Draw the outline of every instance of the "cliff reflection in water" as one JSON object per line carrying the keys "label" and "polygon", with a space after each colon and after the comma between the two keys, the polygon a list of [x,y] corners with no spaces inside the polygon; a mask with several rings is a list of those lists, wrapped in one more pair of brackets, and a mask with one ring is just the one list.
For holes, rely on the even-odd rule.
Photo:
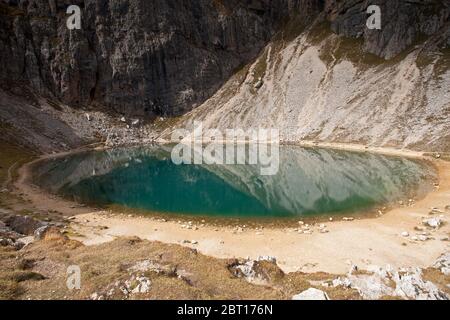
{"label": "cliff reflection in water", "polygon": [[340,212],[350,212],[407,198],[412,193],[423,194],[431,188],[429,180],[437,175],[429,165],[412,160],[365,153],[356,153],[324,149],[303,148],[292,146],[280,146],[280,168],[275,176],[262,176],[257,165],[173,165],[170,155],[171,146],[150,146],[83,153],[48,161],[38,166],[34,174],[34,183],[54,193],[72,197],[76,200],[98,205],[117,204],[129,207],[169,213],[180,213],[222,216],[288,217]]}

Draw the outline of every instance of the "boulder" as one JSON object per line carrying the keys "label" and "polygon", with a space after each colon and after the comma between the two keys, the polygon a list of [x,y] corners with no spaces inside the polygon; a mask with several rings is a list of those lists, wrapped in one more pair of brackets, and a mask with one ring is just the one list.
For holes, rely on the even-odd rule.
{"label": "boulder", "polygon": [[442,223],[443,222],[441,218],[437,217],[432,218],[423,220],[423,224],[429,227],[431,227],[436,229],[440,227]]}
{"label": "boulder", "polygon": [[450,275],[450,252],[446,252],[448,253],[445,253],[439,257],[433,266],[438,269],[444,274],[448,276]]}
{"label": "boulder", "polygon": [[263,79],[259,79],[254,86],[255,89],[258,89],[262,87],[264,83],[262,80]]}
{"label": "boulder", "polygon": [[320,290],[314,288],[310,288],[298,294],[293,296],[291,300],[330,300],[327,294],[324,292]]}
{"label": "boulder", "polygon": [[61,240],[67,240],[68,238],[64,235],[61,233],[60,229],[54,226],[50,226],[46,228],[39,228],[35,234],[35,239],[44,240],[44,241]]}
{"label": "boulder", "polygon": [[42,240],[45,234],[48,230],[50,227],[49,225],[45,225],[38,228],[34,231],[34,236],[35,240]]}
{"label": "boulder", "polygon": [[272,257],[264,257],[267,258],[272,258],[270,259],[260,259],[257,261],[248,259],[243,261],[236,260],[232,260],[228,265],[230,271],[235,277],[244,278],[248,282],[256,284],[265,284],[281,279],[284,275],[284,273],[279,267],[276,263],[276,259]]}
{"label": "boulder", "polygon": [[20,238],[15,242],[17,242],[20,244],[24,244],[23,245],[22,247],[26,246],[34,242],[34,237],[32,236],[28,236]]}
{"label": "boulder", "polygon": [[26,235],[33,235],[35,230],[45,225],[41,222],[28,216],[26,216],[16,215],[11,217],[6,220],[6,225],[12,230],[18,233]]}

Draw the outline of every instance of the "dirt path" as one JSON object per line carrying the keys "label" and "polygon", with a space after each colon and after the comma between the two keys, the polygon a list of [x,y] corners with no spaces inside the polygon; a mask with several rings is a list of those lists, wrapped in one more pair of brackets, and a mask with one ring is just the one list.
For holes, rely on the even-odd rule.
{"label": "dirt path", "polygon": [[[389,264],[395,267],[419,266],[423,267],[431,265],[441,253],[449,250],[450,242],[441,240],[449,236],[450,227],[447,222],[438,230],[423,228],[422,219],[439,216],[445,221],[449,221],[450,211],[444,209],[450,204],[450,162],[439,160],[433,160],[439,173],[440,186],[412,206],[400,206],[375,219],[363,219],[351,221],[335,221],[326,223],[327,233],[320,233],[318,225],[311,226],[312,234],[301,234],[292,228],[280,227],[266,228],[262,230],[251,228],[236,229],[232,227],[219,227],[194,221],[187,229],[188,221],[164,221],[155,218],[139,217],[101,211],[93,212],[88,208],[75,208],[74,204],[62,200],[56,197],[50,197],[27,183],[30,166],[20,168],[20,178],[16,185],[35,205],[42,207],[55,208],[67,215],[77,214],[71,225],[74,231],[80,235],[75,238],[89,245],[106,242],[121,236],[137,236],[141,238],[169,243],[176,243],[196,248],[202,253],[220,258],[241,257],[275,256],[284,271],[302,271],[306,272],[323,271],[333,273],[345,273],[353,263],[361,268],[373,264],[383,266]],[[328,147],[365,152],[372,152],[416,158],[423,158],[422,153],[382,148],[367,148],[363,146],[339,144],[311,144],[311,146]],[[424,232],[431,238],[426,241],[412,240]],[[433,206],[438,208],[443,212],[432,216],[428,214]],[[409,232],[408,238],[401,235],[405,232]]]}

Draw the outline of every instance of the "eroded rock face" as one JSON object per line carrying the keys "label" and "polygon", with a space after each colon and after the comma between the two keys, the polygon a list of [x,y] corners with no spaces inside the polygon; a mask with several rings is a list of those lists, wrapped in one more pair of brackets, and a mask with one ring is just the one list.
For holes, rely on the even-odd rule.
{"label": "eroded rock face", "polygon": [[6,87],[8,83],[24,81],[41,94],[55,96],[67,104],[77,106],[98,102],[120,112],[138,115],[173,115],[183,113],[202,102],[217,90],[220,86],[237,68],[251,60],[267,42],[281,23],[289,16],[290,10],[302,9],[301,14],[313,16],[319,12],[320,1],[302,0],[282,0],[278,1],[258,0],[251,1],[235,0],[231,1],[211,0],[192,1],[170,0],[113,0],[78,0],[70,2],[82,8],[82,29],[69,31],[66,25],[66,1],[14,0],[2,0],[0,9],[1,19],[0,57],[1,65],[0,78]]}
{"label": "eroded rock face", "polygon": [[[430,45],[439,46],[447,46],[450,41],[450,5],[448,1],[418,0],[412,1],[400,0],[396,1],[386,0],[363,1],[359,0],[353,0],[337,2],[332,0],[327,5],[329,18],[332,30],[338,34],[354,38],[363,38],[365,51],[386,59],[391,59],[419,40],[420,36],[433,38]],[[371,4],[380,6],[381,12],[381,30],[371,30],[365,27],[368,16],[367,9]]]}
{"label": "eroded rock face", "polygon": [[[416,41],[421,34],[434,38],[429,45],[450,45],[448,1],[379,0],[375,1],[348,0],[344,1],[326,0],[234,0],[230,1],[216,0],[183,1],[179,0],[75,0],[70,2],[82,8],[82,29],[69,31],[66,26],[66,0],[1,0],[0,5],[0,86],[9,87],[25,84],[41,95],[53,96],[70,106],[101,105],[126,114],[145,116],[182,114],[205,101],[241,66],[251,61],[286,21],[295,16],[298,23],[307,25],[324,11],[333,31],[340,35],[364,39],[365,50],[387,59],[394,57]],[[367,6],[374,3],[382,7],[382,31],[365,29]]]}

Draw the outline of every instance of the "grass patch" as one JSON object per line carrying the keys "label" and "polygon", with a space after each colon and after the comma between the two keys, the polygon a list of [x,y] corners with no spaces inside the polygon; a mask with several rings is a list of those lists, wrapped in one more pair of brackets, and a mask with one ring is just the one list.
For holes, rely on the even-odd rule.
{"label": "grass patch", "polygon": [[[15,174],[9,170],[15,163],[17,169],[17,164],[25,162],[32,158],[32,152],[27,151],[22,148],[15,145],[7,142],[2,142],[0,139],[0,147],[2,151],[0,154],[0,185],[6,182],[10,175],[14,175]],[[1,126],[0,128],[0,134],[1,132]]]}
{"label": "grass patch", "polygon": [[423,269],[423,279],[431,282],[438,286],[439,289],[447,294],[450,294],[450,287],[449,289],[448,285],[450,282],[450,276],[448,275],[444,275],[439,269],[433,268],[425,268],[427,269]]}

